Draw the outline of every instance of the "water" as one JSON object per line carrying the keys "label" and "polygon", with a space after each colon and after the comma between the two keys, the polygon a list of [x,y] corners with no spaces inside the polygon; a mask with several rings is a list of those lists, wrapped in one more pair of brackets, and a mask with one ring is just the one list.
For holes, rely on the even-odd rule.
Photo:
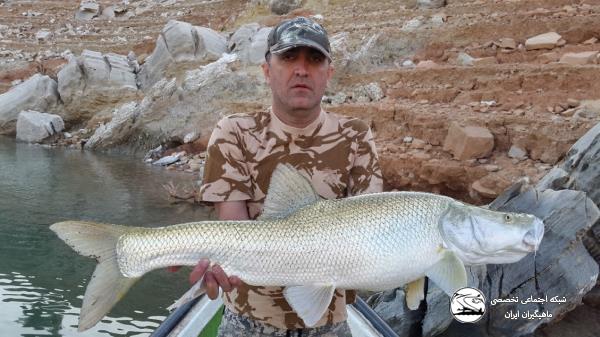
{"label": "water", "polygon": [[84,152],[76,150],[54,149],[15,143],[12,139],[0,137],[0,336],[148,336],[168,314],[166,308],[187,289],[187,270],[171,273],[164,270],[154,271],[138,282],[107,316],[92,329],[82,334],[76,332],[77,321],[86,284],[95,266],[95,261],[78,255],[62,242],[48,227],[52,223],[65,220],[85,220],[137,226],[159,226],[205,219],[209,216],[208,211],[202,207],[185,204],[172,205],[161,185],[170,181],[188,185],[194,177],[146,165],[139,160],[128,157]]}

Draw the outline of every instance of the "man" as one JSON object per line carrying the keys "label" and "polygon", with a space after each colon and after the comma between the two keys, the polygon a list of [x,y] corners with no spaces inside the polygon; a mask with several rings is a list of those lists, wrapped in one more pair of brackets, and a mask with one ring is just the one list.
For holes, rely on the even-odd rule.
{"label": "man", "polygon": [[[321,197],[331,199],[364,193],[379,192],[382,188],[381,175],[371,131],[365,123],[356,119],[343,117],[323,111],[320,104],[328,82],[333,74],[328,37],[324,29],[317,23],[305,18],[299,17],[281,23],[272,30],[268,38],[268,47],[262,67],[266,81],[272,92],[272,105],[270,110],[255,115],[237,114],[226,117],[219,122],[210,139],[201,196],[202,200],[214,203],[220,220],[255,219],[260,213],[274,168],[279,163],[289,163],[308,179]],[[225,312],[219,332],[219,336],[345,336],[350,334],[347,324],[345,304],[353,302],[355,293],[337,290],[328,310],[314,328],[307,328],[285,300],[281,287],[248,286],[234,276],[228,277],[217,264],[209,269],[209,262],[203,259],[190,274],[190,281],[194,283],[203,276],[209,298],[216,298],[220,286],[224,291]]]}

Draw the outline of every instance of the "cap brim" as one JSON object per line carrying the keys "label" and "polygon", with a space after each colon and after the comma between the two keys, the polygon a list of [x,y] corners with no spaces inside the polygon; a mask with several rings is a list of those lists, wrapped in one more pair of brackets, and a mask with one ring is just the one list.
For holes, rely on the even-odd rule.
{"label": "cap brim", "polygon": [[294,42],[286,43],[278,45],[275,45],[270,48],[269,52],[273,54],[280,54],[288,50],[299,47],[309,47],[317,50],[327,57],[331,62],[332,60],[331,55],[320,45],[312,40],[304,39],[300,38],[295,40]]}

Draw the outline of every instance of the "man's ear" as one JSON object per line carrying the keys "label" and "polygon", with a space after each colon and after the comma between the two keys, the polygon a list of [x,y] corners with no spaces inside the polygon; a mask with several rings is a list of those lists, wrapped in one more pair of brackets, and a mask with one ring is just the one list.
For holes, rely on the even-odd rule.
{"label": "man's ear", "polygon": [[330,62],[332,61],[330,61],[328,69],[328,73],[327,77],[328,81],[331,80],[332,77],[335,71],[335,69],[333,63]]}
{"label": "man's ear", "polygon": [[264,62],[261,66],[262,68],[266,83],[270,85],[270,64],[269,66],[268,62]]}

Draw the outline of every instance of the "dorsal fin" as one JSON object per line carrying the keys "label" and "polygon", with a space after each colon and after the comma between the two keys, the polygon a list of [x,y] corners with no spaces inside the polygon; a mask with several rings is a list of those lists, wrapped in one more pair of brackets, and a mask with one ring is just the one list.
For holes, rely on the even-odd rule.
{"label": "dorsal fin", "polygon": [[303,176],[294,167],[289,164],[278,164],[275,169],[271,177],[270,183],[264,204],[262,213],[259,219],[263,220],[285,218],[299,209],[322,199],[316,192],[309,181]]}

